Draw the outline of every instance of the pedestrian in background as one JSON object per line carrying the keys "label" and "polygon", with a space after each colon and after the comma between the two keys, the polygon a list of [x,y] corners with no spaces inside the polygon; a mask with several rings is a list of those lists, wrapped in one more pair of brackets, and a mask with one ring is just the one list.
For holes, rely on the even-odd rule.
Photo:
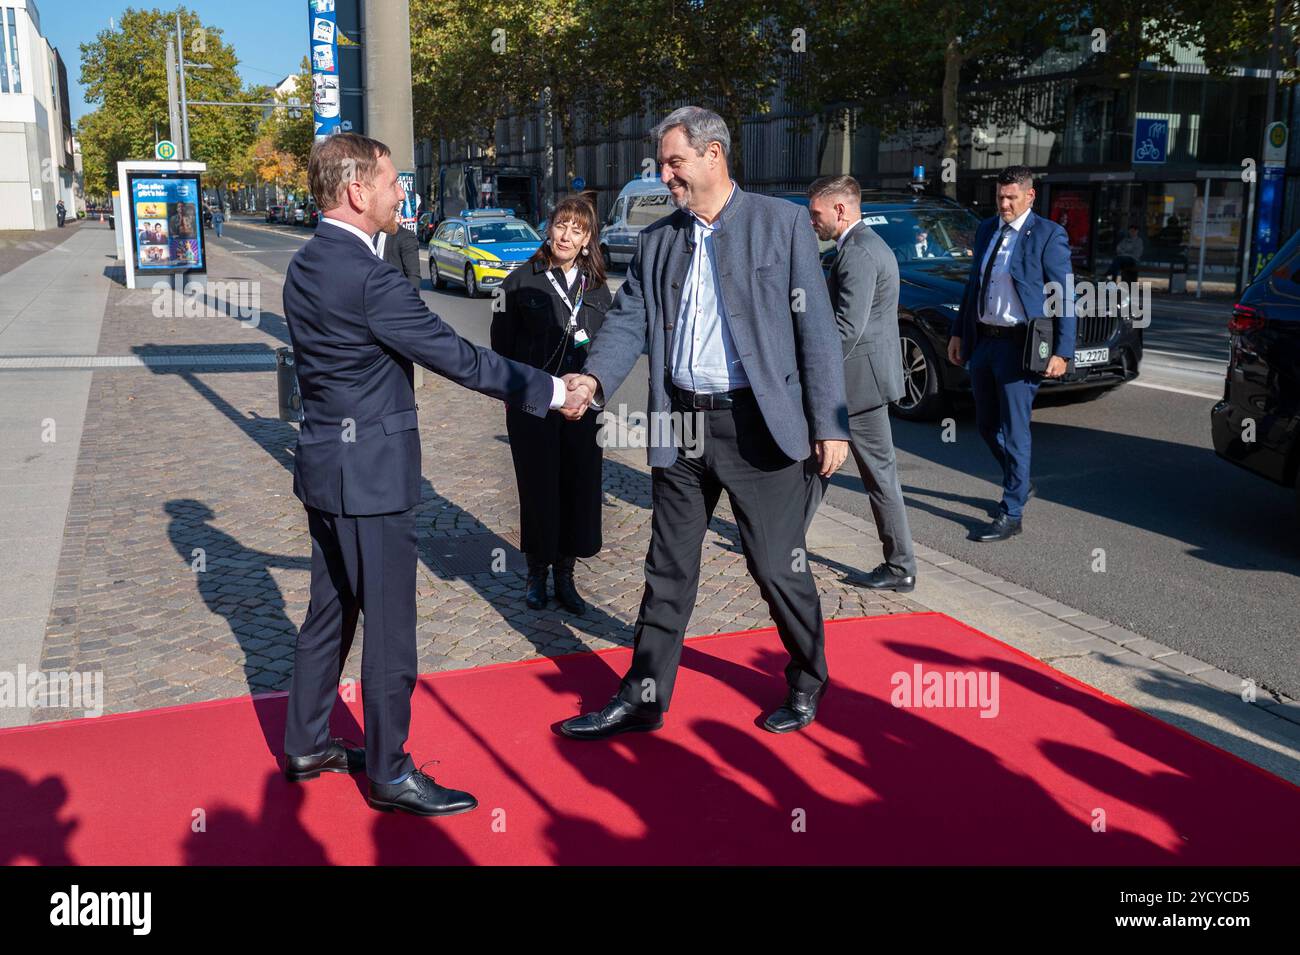
{"label": "pedestrian in background", "polygon": [[222,206],[218,205],[213,214],[213,224],[217,237],[222,237],[223,233],[223,228],[225,217]]}
{"label": "pedestrian in background", "polygon": [[402,228],[396,215],[391,225],[381,230],[375,237],[377,255],[397,268],[418,291],[422,282],[419,265],[419,242],[413,230]]}
{"label": "pedestrian in background", "polygon": [[[533,610],[547,606],[547,571],[553,569],[555,599],[569,612],[581,616],[587,608],[573,581],[577,558],[594,556],[602,546],[601,522],[603,451],[598,442],[598,411],[590,408],[575,422],[554,411],[539,419],[507,404],[506,422],[519,492],[522,549],[527,561],[526,603]],[[599,228],[594,207],[584,196],[562,198],[549,218],[545,241],[527,262],[510,273],[503,282],[504,310],[495,314],[491,326],[491,348],[501,355],[561,377],[580,372],[612,300],[597,239]]]}
{"label": "pedestrian in background", "polygon": [[1107,275],[1108,280],[1122,275],[1125,282],[1136,282],[1138,265],[1144,253],[1144,243],[1137,225],[1129,225],[1127,236],[1117,243],[1114,257]]}
{"label": "pedestrian in background", "polygon": [[63,228],[66,220],[66,207],[63,200],[59,199],[56,205],[57,224],[59,228]]}
{"label": "pedestrian in background", "polygon": [[[861,184],[849,175],[818,178],[809,189],[809,214],[819,240],[836,240],[837,252],[826,281],[842,345],[851,450],[870,501],[873,516],[883,549],[884,561],[864,577],[849,577],[850,582],[869,589],[908,593],[915,587],[916,560],[897,469],[888,404],[904,396],[904,384],[897,316],[900,284],[898,262],[889,245],[861,218]],[[830,479],[821,475],[811,486],[804,527],[809,526]],[[926,232],[918,232],[917,255],[923,255]]]}
{"label": "pedestrian in background", "polygon": [[[1050,282],[1062,290],[1072,288],[1070,247],[1064,227],[1031,211],[1035,195],[1032,172],[1026,165],[1004,168],[997,178],[998,215],[982,221],[977,229],[975,254],[959,311],[951,327],[947,358],[959,367],[968,365],[978,430],[1001,467],[1003,492],[994,521],[971,539],[982,542],[997,542],[1021,533],[1023,508],[1034,490],[1030,478],[1031,440],[1029,422],[1040,377],[1024,368],[1024,351],[1029,320],[1046,316],[1045,303]],[[1076,323],[1071,299],[1054,324],[1052,353],[1042,377],[1057,378],[1064,374],[1074,354]]]}

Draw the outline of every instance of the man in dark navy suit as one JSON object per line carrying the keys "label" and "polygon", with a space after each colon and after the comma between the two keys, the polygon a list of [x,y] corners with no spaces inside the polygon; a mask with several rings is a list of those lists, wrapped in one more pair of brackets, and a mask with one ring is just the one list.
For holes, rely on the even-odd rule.
{"label": "man in dark navy suit", "polygon": [[[296,360],[304,416],[296,449],[294,491],[307,510],[312,549],[310,604],[297,641],[286,726],[286,775],[291,781],[313,778],[321,772],[367,772],[371,807],[434,816],[469,811],[478,804],[470,793],[444,788],[416,768],[405,750],[417,664],[415,632],[417,541],[414,507],[420,500],[421,453],[413,381],[413,361],[465,387],[499,398],[537,417],[567,405],[564,381],[466,342],[429,310],[403,274],[378,255],[371,238],[393,220],[404,195],[387,147],[372,139],[341,132],[315,144],[309,163],[310,186],[324,213],[314,236],[296,253],[287,270],[282,300]],[[329,736],[329,717],[360,612],[366,617],[362,673],[365,750],[351,749]]]}
{"label": "man in dark navy suit", "polygon": [[1024,165],[1005,168],[996,180],[999,215],[983,221],[977,229],[974,260],[959,311],[951,329],[947,358],[958,366],[968,364],[978,429],[1003,470],[1003,494],[995,520],[972,539],[983,542],[1001,541],[1020,533],[1023,508],[1034,490],[1030,477],[1030,417],[1040,377],[1024,369],[1023,357],[1028,321],[1045,316],[1050,283],[1056,283],[1056,298],[1065,304],[1055,322],[1053,350],[1043,377],[1057,378],[1065,373],[1074,354],[1076,324],[1072,297],[1071,260],[1067,234],[1060,225],[1031,211],[1035,195],[1031,170]]}

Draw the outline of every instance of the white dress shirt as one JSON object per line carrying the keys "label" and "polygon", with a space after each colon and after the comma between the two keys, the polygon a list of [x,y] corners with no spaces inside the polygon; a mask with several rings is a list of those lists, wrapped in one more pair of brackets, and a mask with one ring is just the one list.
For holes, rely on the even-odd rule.
{"label": "white dress shirt", "polygon": [[[717,272],[713,235],[721,227],[726,208],[724,203],[723,211],[710,223],[706,223],[692,212],[694,249],[686,278],[670,351],[672,380],[678,387],[690,391],[717,393],[747,387],[749,382],[728,325]],[[727,202],[731,201],[736,189],[734,181]]]}
{"label": "white dress shirt", "polygon": [[354,225],[333,218],[321,216],[320,221],[342,229],[353,234],[363,241],[371,252],[379,256],[381,255],[380,251],[376,249],[375,242],[373,238]]}
{"label": "white dress shirt", "polygon": [[[375,241],[363,231],[352,224],[328,217],[322,217],[320,221],[342,229],[353,234],[363,241],[369,250],[378,257],[382,257],[382,246],[377,249]],[[552,400],[549,406],[552,410],[560,408],[564,405],[568,388],[562,379],[552,376],[553,392]],[[381,239],[386,233],[379,232]]]}
{"label": "white dress shirt", "polygon": [[836,240],[837,250],[842,250],[843,245],[850,233],[864,221],[860,217],[845,228]]}
{"label": "white dress shirt", "polygon": [[1007,327],[1026,323],[1027,319],[1023,305],[1016,290],[1009,268],[1012,253],[1020,232],[1031,210],[1027,210],[1009,224],[1001,223],[995,231],[980,265],[979,273],[981,282],[990,254],[997,243],[999,234],[1005,227],[1005,236],[998,248],[997,257],[990,275],[986,297],[979,302],[980,313],[979,321],[991,325]]}

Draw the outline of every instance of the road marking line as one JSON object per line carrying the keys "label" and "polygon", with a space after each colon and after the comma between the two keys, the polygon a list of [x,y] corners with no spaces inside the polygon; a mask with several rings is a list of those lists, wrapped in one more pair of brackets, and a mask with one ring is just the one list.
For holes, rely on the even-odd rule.
{"label": "road marking line", "polygon": [[1209,362],[1220,364],[1227,362],[1227,357],[1219,358],[1208,358],[1187,353],[1168,351],[1146,347],[1143,353],[1182,358],[1205,362]]}
{"label": "road marking line", "polygon": [[28,356],[0,357],[0,369],[61,369],[86,368],[155,367],[213,365],[242,365],[273,366],[277,363],[275,354],[263,352],[245,353],[169,354],[134,356]]}
{"label": "road marking line", "polygon": [[1221,395],[1217,394],[1211,394],[1169,386],[1139,381],[1131,381],[1129,384],[1139,387],[1147,388],[1215,400],[1221,399]]}

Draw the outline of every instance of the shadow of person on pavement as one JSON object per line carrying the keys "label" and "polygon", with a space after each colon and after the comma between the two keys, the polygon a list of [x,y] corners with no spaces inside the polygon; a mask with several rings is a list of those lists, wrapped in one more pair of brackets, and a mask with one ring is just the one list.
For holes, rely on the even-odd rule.
{"label": "shadow of person on pavement", "polygon": [[50,776],[31,783],[18,769],[0,766],[0,805],[6,809],[0,815],[0,867],[24,863],[45,866],[75,865],[78,861],[71,855],[70,844],[73,835],[82,823],[77,819],[59,819],[69,800],[67,784],[62,777]]}
{"label": "shadow of person on pavement", "polygon": [[[298,629],[286,613],[284,597],[270,570],[275,569],[310,570],[310,557],[291,557],[250,549],[214,525],[215,516],[208,504],[192,499],[173,499],[163,506],[169,517],[168,536],[179,557],[190,567],[198,592],[211,613],[224,618],[244,654],[243,675],[250,694],[259,694],[287,687]],[[258,713],[269,751],[278,758],[283,757],[283,717],[278,727],[271,726],[260,703]]]}
{"label": "shadow of person on pavement", "polygon": [[[800,734],[779,738],[748,727],[748,717],[688,717],[679,705],[676,729],[600,742],[573,741],[552,736],[552,748],[594,788],[615,795],[645,833],[632,837],[615,833],[601,819],[569,810],[552,821],[547,831],[555,862],[595,864],[928,864],[1173,862],[1170,852],[1138,834],[1113,831],[1105,842],[1092,833],[1086,813],[1071,811],[1037,781],[1007,765],[1002,755],[919,715],[833,678],[833,684],[819,710],[817,723]],[[681,659],[683,668],[714,678],[749,701],[756,720],[782,696],[783,654],[756,646],[745,664],[711,654],[707,639],[697,647],[688,640]],[[556,690],[605,699],[614,687],[607,670],[575,659],[572,665],[542,678]],[[804,810],[808,830],[796,835],[791,825],[796,810]],[[626,831],[626,820],[610,820]],[[532,781],[545,794],[544,780]]]}
{"label": "shadow of person on pavement", "polygon": [[[1137,771],[1110,752],[1097,752],[1079,746],[1074,740],[1052,739],[1053,729],[1050,720],[1041,727],[1035,747],[1064,773],[1132,807],[1159,818],[1173,832],[1184,838],[1173,853],[1183,863],[1238,864],[1261,859],[1229,858],[1238,835],[1223,839],[1213,824],[1222,804],[1223,772],[1240,772],[1242,783],[1266,777],[1277,784],[1274,795],[1289,802],[1293,809],[1300,806],[1294,787],[1207,744],[1139,710],[1089,692],[1065,676],[999,656],[959,656],[934,647],[903,641],[887,641],[885,647],[910,659],[953,670],[995,670],[1004,684],[1013,684],[1070,711],[1073,716],[1105,729],[1108,740],[1140,753],[1154,753],[1152,758],[1172,770]],[[1123,817],[1113,811],[1107,813],[1113,825]]]}
{"label": "shadow of person on pavement", "polygon": [[181,847],[183,864],[189,866],[237,865],[248,866],[283,865],[322,866],[333,864],[325,845],[308,831],[301,818],[308,793],[304,785],[288,783],[279,772],[270,772],[264,777],[260,810],[251,814],[239,808],[220,804],[210,807],[195,807],[205,809],[204,831],[196,831],[191,827]]}

